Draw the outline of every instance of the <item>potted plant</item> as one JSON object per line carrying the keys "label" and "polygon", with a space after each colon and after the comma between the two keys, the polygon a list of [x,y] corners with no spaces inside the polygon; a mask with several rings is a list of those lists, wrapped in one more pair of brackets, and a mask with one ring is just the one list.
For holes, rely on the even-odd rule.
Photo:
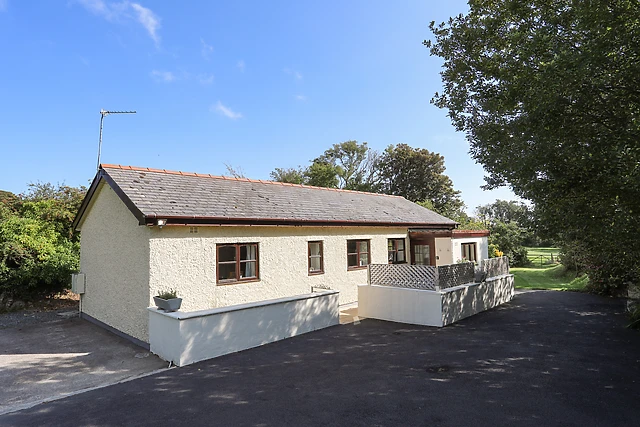
{"label": "potted plant", "polygon": [[175,289],[170,289],[168,290],[162,291],[156,296],[154,296],[154,301],[157,307],[164,310],[168,312],[178,311],[181,305],[182,299],[177,297],[177,293]]}

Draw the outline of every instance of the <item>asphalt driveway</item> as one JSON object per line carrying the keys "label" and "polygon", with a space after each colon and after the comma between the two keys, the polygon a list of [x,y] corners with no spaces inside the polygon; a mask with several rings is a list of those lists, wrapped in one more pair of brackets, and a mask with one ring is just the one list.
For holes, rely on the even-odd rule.
{"label": "asphalt driveway", "polygon": [[[88,389],[112,384],[158,370],[167,367],[167,363],[139,347],[96,326],[78,318],[63,318],[54,313],[47,313],[43,318],[44,322],[13,322],[12,327],[0,327],[0,414],[54,399]],[[16,312],[1,316],[16,318]]]}
{"label": "asphalt driveway", "polygon": [[0,417],[0,425],[205,425],[298,426],[321,425],[372,426],[403,425],[487,426],[504,425],[546,426],[637,425],[640,419],[640,332],[626,329],[622,301],[569,292],[532,292],[519,295],[510,303],[442,329],[410,326],[366,319],[357,324],[342,325],[223,357],[66,398]]}

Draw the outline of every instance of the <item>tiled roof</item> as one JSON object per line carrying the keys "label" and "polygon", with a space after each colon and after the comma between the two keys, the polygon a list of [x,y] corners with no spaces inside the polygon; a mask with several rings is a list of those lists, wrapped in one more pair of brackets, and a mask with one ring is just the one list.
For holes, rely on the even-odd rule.
{"label": "tiled roof", "polygon": [[245,223],[253,221],[265,223],[331,223],[383,225],[442,226],[452,228],[455,222],[407,200],[401,197],[345,190],[341,190],[265,181],[125,166],[104,164],[99,173],[119,194],[132,211],[136,211],[141,220],[151,222],[156,218],[169,219],[169,223],[180,218],[183,222],[200,223],[207,222],[211,223],[239,221]]}

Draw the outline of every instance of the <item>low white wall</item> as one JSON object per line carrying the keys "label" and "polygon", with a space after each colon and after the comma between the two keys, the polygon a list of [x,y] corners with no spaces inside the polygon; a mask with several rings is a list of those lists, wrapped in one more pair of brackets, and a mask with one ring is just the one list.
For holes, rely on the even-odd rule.
{"label": "low white wall", "polygon": [[165,312],[149,306],[149,336],[151,352],[176,365],[181,366],[258,346],[316,330],[339,324],[339,293],[335,291],[327,291],[291,297],[192,312]]}
{"label": "low white wall", "polygon": [[443,326],[450,324],[462,319],[505,303],[511,300],[514,295],[514,275],[505,275],[487,279],[486,282],[459,286],[442,291],[442,320]]}
{"label": "low white wall", "polygon": [[358,290],[358,316],[366,318],[372,318],[402,323],[442,327],[509,301],[514,297],[514,282],[513,275],[506,275],[488,279],[484,284],[471,283],[439,291],[422,290],[387,286],[367,285],[359,285]]}
{"label": "low white wall", "polygon": [[442,326],[441,296],[439,291],[425,290],[373,285],[359,285],[358,290],[358,313],[359,317],[379,319],[402,323],[414,324],[430,326]]}

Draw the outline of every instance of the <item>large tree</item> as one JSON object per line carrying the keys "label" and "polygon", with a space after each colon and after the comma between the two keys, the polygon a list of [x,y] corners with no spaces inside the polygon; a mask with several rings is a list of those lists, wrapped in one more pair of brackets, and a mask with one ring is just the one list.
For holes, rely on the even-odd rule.
{"label": "large tree", "polygon": [[608,291],[615,291],[640,278],[637,256],[640,251],[640,240],[636,236],[640,203],[640,44],[640,2],[627,0],[591,1],[551,0],[470,0],[470,12],[438,25],[431,24],[434,40],[425,42],[431,53],[444,59],[442,75],[445,90],[434,97],[434,104],[447,110],[456,129],[465,132],[471,145],[471,154],[488,171],[487,188],[510,185],[515,193],[534,202],[537,216],[566,243],[577,242],[585,249],[593,284]]}
{"label": "large tree", "polygon": [[368,148],[367,142],[359,143],[354,140],[350,140],[334,145],[328,149],[322,155],[314,160],[313,164],[329,165],[334,167],[335,172],[338,179],[338,184],[339,188],[364,191],[373,191],[376,179],[376,164],[378,156],[377,152]]}
{"label": "large tree", "polygon": [[427,149],[413,148],[405,144],[391,145],[381,154],[369,148],[366,142],[347,141],[334,145],[317,158],[306,168],[277,168],[269,175],[276,181],[325,187],[384,193],[402,196],[470,227],[477,228],[463,210],[465,206],[460,197],[460,192],[454,189],[451,179],[445,174],[444,157]]}
{"label": "large tree", "polygon": [[380,192],[402,196],[409,200],[416,202],[428,201],[434,210],[446,216],[453,217],[459,215],[464,207],[464,204],[460,198],[460,192],[454,189],[451,179],[445,173],[444,157],[438,154],[422,148],[413,148],[405,144],[389,145],[378,161],[379,185]]}
{"label": "large tree", "polygon": [[478,206],[476,209],[476,216],[482,221],[487,224],[498,222],[509,223],[513,222],[518,224],[520,226],[526,227],[530,222],[531,211],[525,204],[514,201],[500,200],[499,199],[494,202],[489,204]]}

